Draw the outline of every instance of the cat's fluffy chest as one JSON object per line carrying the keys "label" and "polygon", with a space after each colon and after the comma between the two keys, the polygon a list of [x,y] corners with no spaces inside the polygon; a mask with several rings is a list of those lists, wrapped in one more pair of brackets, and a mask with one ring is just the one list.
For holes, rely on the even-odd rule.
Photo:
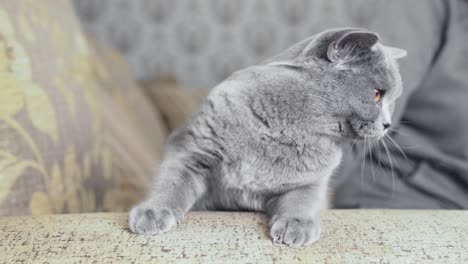
{"label": "cat's fluffy chest", "polygon": [[273,168],[266,169],[259,165],[247,160],[240,160],[236,162],[228,164],[222,164],[220,172],[220,183],[226,188],[232,188],[249,190],[255,192],[273,192],[280,191],[300,185],[311,184],[319,175],[312,175],[315,173],[293,171],[290,169],[285,169],[281,170]]}
{"label": "cat's fluffy chest", "polygon": [[275,166],[262,166],[255,163],[255,159],[243,159],[232,162],[222,164],[216,179],[217,199],[225,209],[243,209],[264,211],[268,197],[289,191],[301,186],[313,184],[323,177],[330,177],[334,170],[339,164],[341,160],[341,150],[337,149],[333,154],[328,157],[327,165],[315,171],[297,171],[293,169],[284,167],[280,170],[278,164]]}
{"label": "cat's fluffy chest", "polygon": [[315,140],[312,144],[296,144],[292,145],[279,144],[277,140],[265,142],[254,141],[250,144],[246,144],[242,151],[237,153],[221,164],[219,177],[223,185],[230,188],[235,188],[246,189],[254,191],[280,191],[298,186],[312,184],[322,178],[330,175],[340,162],[342,153],[341,147],[332,140],[328,138],[320,138]]}

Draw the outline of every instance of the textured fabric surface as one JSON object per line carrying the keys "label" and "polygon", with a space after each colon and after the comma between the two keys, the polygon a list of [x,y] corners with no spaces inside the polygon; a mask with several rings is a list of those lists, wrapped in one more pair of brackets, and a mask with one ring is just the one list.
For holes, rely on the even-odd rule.
{"label": "textured fabric surface", "polygon": [[134,82],[121,58],[109,50],[100,50],[88,42],[75,18],[71,4],[67,1],[54,1],[13,0],[0,2],[0,215],[16,215],[72,212],[117,211],[125,210],[142,197],[159,158],[159,152],[165,133],[158,116]]}
{"label": "textured fabric surface", "polygon": [[460,211],[403,211],[348,210],[344,211],[325,211],[322,216],[322,236],[320,240],[308,247],[294,248],[283,245],[274,245],[268,234],[268,223],[265,215],[248,213],[206,212],[193,212],[188,214],[186,220],[169,232],[158,236],[146,236],[131,234],[127,229],[127,214],[99,214],[59,215],[34,217],[16,217],[0,218],[0,234],[2,238],[0,245],[3,260],[10,262],[41,263],[47,262],[68,263],[185,263],[324,263],[410,263],[459,264],[468,262],[468,230],[466,226],[468,219],[468,212]]}

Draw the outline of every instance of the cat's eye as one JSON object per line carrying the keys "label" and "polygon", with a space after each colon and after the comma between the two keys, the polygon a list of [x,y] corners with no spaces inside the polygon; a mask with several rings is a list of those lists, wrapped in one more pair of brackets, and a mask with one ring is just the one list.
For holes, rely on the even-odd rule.
{"label": "cat's eye", "polygon": [[377,89],[375,89],[374,92],[375,92],[374,101],[376,103],[380,103],[383,97],[385,92],[381,90]]}

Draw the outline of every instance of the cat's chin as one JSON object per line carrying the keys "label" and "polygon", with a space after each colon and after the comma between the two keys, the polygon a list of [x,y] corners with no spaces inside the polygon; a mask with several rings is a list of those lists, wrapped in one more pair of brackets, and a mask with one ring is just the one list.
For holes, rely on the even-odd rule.
{"label": "cat's chin", "polygon": [[371,134],[367,135],[359,136],[358,140],[362,140],[367,141],[365,140],[377,141],[384,137],[380,135],[372,135]]}
{"label": "cat's chin", "polygon": [[382,139],[385,135],[385,133],[383,132],[378,131],[373,133],[366,131],[353,130],[354,134],[350,137],[354,140],[358,140],[365,141],[369,140],[372,141],[376,141]]}
{"label": "cat's chin", "polygon": [[345,126],[346,130],[344,131],[346,135],[344,136],[348,138],[348,139],[355,140],[359,140],[368,141],[366,140],[376,141],[381,139],[385,137],[386,131],[381,129],[378,129],[374,123],[363,123],[359,122],[355,123],[347,122],[348,126]]}
{"label": "cat's chin", "polygon": [[384,131],[378,131],[374,133],[371,133],[364,131],[360,133],[358,132],[360,131],[356,131],[356,135],[355,139],[363,141],[376,141],[380,140],[385,137],[386,132]]}
{"label": "cat's chin", "polygon": [[351,129],[342,134],[342,137],[348,140],[355,141],[377,141],[381,139],[385,136],[385,133],[367,133],[363,131],[357,131],[353,129]]}

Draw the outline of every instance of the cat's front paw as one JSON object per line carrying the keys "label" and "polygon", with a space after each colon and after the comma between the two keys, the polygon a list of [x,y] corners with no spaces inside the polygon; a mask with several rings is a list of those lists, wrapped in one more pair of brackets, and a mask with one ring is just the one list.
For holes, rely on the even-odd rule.
{"label": "cat's front paw", "polygon": [[288,245],[292,247],[297,247],[305,245],[309,245],[318,240],[320,236],[320,230],[319,221],[314,221],[313,219],[305,218],[300,218],[280,216],[274,216],[270,222],[271,229],[270,230],[270,234],[272,238],[274,243],[282,243]]}
{"label": "cat's front paw", "polygon": [[167,208],[158,208],[146,202],[139,205],[135,207],[130,211],[129,216],[129,229],[134,233],[148,235],[155,235],[169,231],[176,223],[182,219],[183,213],[178,210],[175,210]]}

